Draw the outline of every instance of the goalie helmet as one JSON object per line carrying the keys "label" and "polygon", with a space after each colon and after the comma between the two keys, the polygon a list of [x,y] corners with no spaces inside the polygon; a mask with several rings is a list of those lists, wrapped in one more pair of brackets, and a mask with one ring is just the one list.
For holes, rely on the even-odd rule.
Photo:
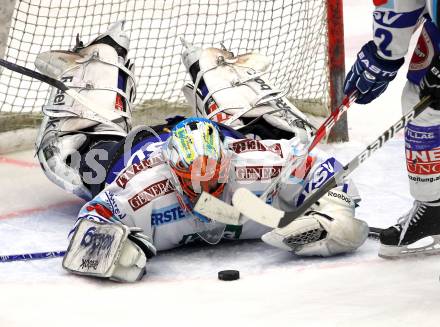
{"label": "goalie helmet", "polygon": [[223,144],[223,137],[217,125],[213,122],[204,118],[189,118],[177,124],[172,130],[167,145],[167,159],[170,166],[175,186],[180,197],[183,197],[184,205],[193,205],[203,191],[207,192],[217,197],[222,194],[228,176],[230,160],[230,156]]}

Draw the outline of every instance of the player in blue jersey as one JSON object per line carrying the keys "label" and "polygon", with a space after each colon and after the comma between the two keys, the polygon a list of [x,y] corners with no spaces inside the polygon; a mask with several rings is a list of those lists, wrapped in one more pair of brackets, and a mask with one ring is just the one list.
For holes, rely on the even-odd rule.
{"label": "player in blue jersey", "polygon": [[376,6],[373,16],[373,39],[363,46],[358,54],[357,59],[346,77],[344,88],[346,95],[357,89],[360,94],[356,102],[362,104],[370,102],[382,94],[390,81],[394,79],[398,70],[404,63],[404,57],[408,51],[410,40],[419,25],[423,25],[418,41],[410,62],[407,76],[408,80],[403,90],[402,99],[402,109],[405,114],[423,97],[429,95],[433,100],[429,108],[407,125],[405,130],[406,162],[411,194],[414,198],[413,206],[407,214],[399,219],[396,225],[384,230],[380,236],[381,247],[378,254],[383,257],[392,258],[422,253],[440,253],[440,50],[440,4],[435,0],[373,0]]}

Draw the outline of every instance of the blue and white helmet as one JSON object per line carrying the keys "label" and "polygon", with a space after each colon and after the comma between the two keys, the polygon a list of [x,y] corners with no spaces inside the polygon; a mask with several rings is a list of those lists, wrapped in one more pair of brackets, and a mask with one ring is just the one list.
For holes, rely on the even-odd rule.
{"label": "blue and white helmet", "polygon": [[172,171],[173,176],[175,180],[177,190],[194,204],[200,194],[204,191],[218,197],[222,194],[228,176],[230,163],[230,157],[223,143],[223,137],[216,123],[206,118],[188,118],[179,123],[172,129],[170,137],[167,142],[167,159]]}

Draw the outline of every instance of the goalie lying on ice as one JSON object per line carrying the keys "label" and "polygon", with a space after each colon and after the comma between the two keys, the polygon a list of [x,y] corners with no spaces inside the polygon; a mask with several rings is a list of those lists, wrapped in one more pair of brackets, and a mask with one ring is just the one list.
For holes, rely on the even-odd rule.
{"label": "goalie lying on ice", "polygon": [[[250,239],[261,238],[270,245],[304,256],[327,256],[353,251],[363,244],[368,234],[368,225],[354,217],[355,202],[358,198],[356,189],[350,181],[344,182],[325,196],[304,215],[285,227],[273,229],[254,222],[251,217],[244,217],[238,227],[208,219],[195,212],[194,207],[201,193],[206,191],[229,204],[236,188],[245,187],[258,195],[263,193],[274,179],[281,174],[287,162],[304,153],[304,146],[311,134],[307,123],[300,124],[301,117],[290,121],[292,129],[276,115],[246,126],[246,133],[265,139],[268,133],[259,134],[263,125],[275,135],[283,135],[283,139],[267,139],[261,140],[246,138],[235,129],[202,117],[169,119],[166,124],[149,128],[145,126],[132,130],[130,126],[130,109],[134,85],[127,82],[132,75],[124,58],[128,45],[124,40],[120,25],[115,25],[108,33],[73,53],[52,53],[39,57],[42,61],[50,58],[52,63],[71,63],[70,67],[63,67],[57,77],[80,87],[84,82],[79,78],[94,78],[95,89],[90,85],[84,89],[87,95],[108,104],[107,110],[121,112],[120,117],[112,121],[97,121],[77,117],[77,113],[89,110],[74,102],[60,104],[60,93],[54,93],[45,111],[46,117],[41,128],[38,143],[38,156],[47,175],[60,186],[89,200],[79,212],[78,219],[70,235],[70,244],[62,266],[70,272],[122,281],[138,281],[145,273],[147,260],[156,255],[156,251],[171,249],[192,242],[218,243],[223,239]],[[287,211],[297,207],[310,194],[342,167],[335,159],[316,151],[304,156],[305,160],[287,178],[280,181],[278,188],[267,197],[267,201],[275,207]],[[107,69],[107,75],[92,74],[101,68]],[[112,75],[117,86],[110,87]],[[40,70],[49,69],[40,62]],[[63,56],[64,60],[58,61],[56,56]],[[270,96],[267,104],[276,99]]]}
{"label": "goalie lying on ice", "polygon": [[[193,207],[202,191],[208,192],[229,203],[235,190],[243,186],[258,194],[262,193],[273,178],[280,174],[292,148],[298,145],[294,140],[256,140],[237,138],[236,133],[220,127],[215,123],[204,118],[188,118],[176,124],[165,141],[152,142],[147,138],[136,144],[147,150],[135,154],[128,165],[115,175],[112,167],[108,177],[114,180],[82,208],[64,264],[66,268],[74,272],[109,277],[119,280],[133,281],[141,276],[147,259],[155,254],[157,250],[171,249],[190,242],[199,241],[215,244],[222,239],[252,239],[261,237],[268,244],[302,255],[316,255],[327,256],[352,251],[363,243],[368,233],[367,224],[354,218],[353,184],[347,183],[331,191],[304,215],[285,227],[272,230],[249,219],[239,226],[232,226],[209,220],[193,211]],[[277,192],[270,195],[268,201],[275,207],[288,210],[300,204],[309,193],[316,189],[341,166],[332,158],[325,158],[314,152],[302,168],[294,171],[289,180],[282,182]],[[127,230],[121,230],[121,223],[128,226],[141,228],[143,232]],[[114,231],[109,228],[108,223],[114,225]],[[350,192],[351,196],[342,191]]]}

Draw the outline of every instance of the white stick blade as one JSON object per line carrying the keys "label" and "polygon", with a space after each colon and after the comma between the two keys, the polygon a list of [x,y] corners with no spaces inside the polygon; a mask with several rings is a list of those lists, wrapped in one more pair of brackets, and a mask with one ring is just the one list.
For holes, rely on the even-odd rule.
{"label": "white stick blade", "polygon": [[232,198],[232,202],[235,208],[248,218],[253,220],[261,224],[274,228],[278,226],[280,220],[284,215],[284,211],[279,210],[268,204],[267,204],[249,190],[244,188],[240,188],[236,190]]}
{"label": "white stick blade", "polygon": [[194,211],[213,220],[226,224],[233,225],[239,225],[240,212],[230,205],[206,192],[202,192],[194,208]]}

